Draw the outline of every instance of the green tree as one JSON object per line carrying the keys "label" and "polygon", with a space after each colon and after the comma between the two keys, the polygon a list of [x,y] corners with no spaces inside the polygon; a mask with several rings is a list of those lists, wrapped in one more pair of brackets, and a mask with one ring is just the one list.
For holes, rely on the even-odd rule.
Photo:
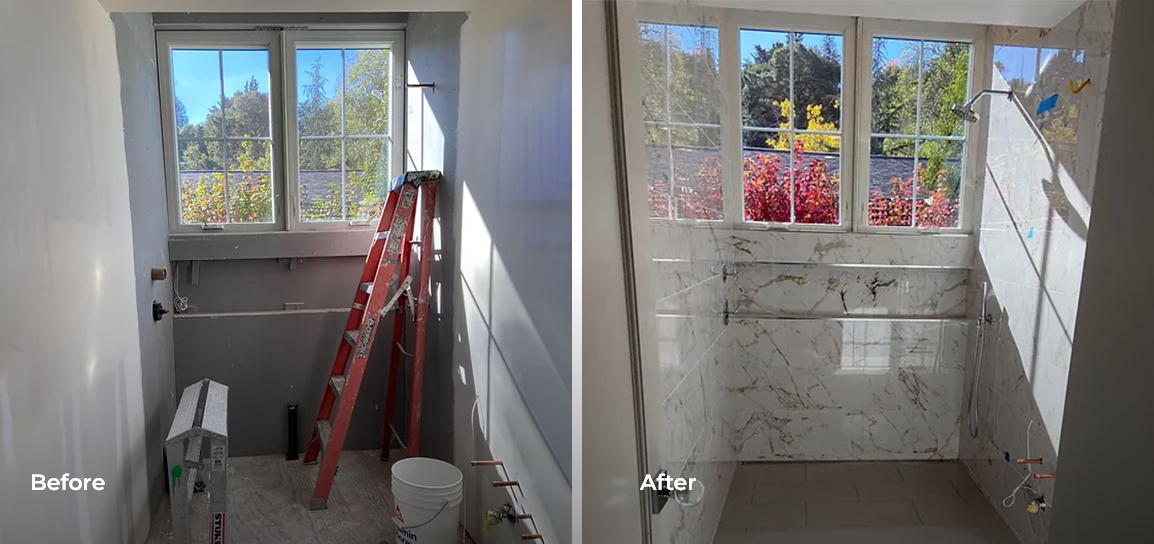
{"label": "green tree", "polygon": [[[790,122],[781,108],[782,101],[790,98],[790,49],[785,43],[777,42],[767,50],[756,44],[753,55],[742,64],[742,104],[743,124],[747,126],[778,127]],[[820,107],[825,119],[836,120],[840,118],[841,62],[836,56],[831,56],[836,50],[832,41],[824,45],[821,51],[806,46],[795,36],[793,47],[793,95],[795,104]],[[796,129],[805,129],[809,123],[806,110],[794,110],[792,124]],[[744,135],[746,147],[763,147],[764,134],[750,132]]]}
{"label": "green tree", "polygon": [[189,124],[189,121],[186,109],[182,101],[177,97],[175,101],[175,105],[176,123],[178,130]]}

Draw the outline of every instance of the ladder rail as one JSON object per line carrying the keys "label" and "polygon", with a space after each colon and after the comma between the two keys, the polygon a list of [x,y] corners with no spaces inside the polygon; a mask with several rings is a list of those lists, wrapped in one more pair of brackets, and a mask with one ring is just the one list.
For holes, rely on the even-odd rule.
{"label": "ladder rail", "polygon": [[435,249],[432,234],[432,226],[435,209],[437,184],[427,184],[425,188],[423,201],[422,228],[420,251],[414,352],[413,361],[412,389],[410,401],[410,412],[407,447],[408,456],[416,456],[419,451],[422,403],[424,361],[425,357],[430,286],[431,266]]}

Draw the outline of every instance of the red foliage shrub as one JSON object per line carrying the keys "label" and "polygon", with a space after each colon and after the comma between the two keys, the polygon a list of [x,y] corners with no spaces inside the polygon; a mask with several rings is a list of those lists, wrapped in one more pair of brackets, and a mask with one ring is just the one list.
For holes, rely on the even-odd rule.
{"label": "red foliage shrub", "polygon": [[[794,182],[794,222],[801,224],[819,224],[836,225],[840,223],[840,178],[836,173],[830,174],[829,164],[819,158],[806,159],[803,140],[795,140],[792,169]],[[784,169],[781,156],[766,154],[753,154],[743,159],[744,195],[744,213],[746,221],[789,223],[790,219],[790,205],[789,170]],[[699,164],[695,187],[679,175],[676,190],[676,219],[721,220],[723,215],[720,159],[716,157],[707,157]],[[888,194],[876,189],[871,192],[868,208],[868,224],[874,226],[910,226],[911,220],[913,179],[891,178],[892,187]],[[948,198],[946,186],[941,179],[936,180],[934,189],[927,191],[923,182],[925,168],[919,164],[917,179],[919,184],[917,214],[917,225],[924,227],[955,227],[958,220],[957,203]],[[670,218],[672,196],[665,180],[656,180],[649,188],[650,217]]]}

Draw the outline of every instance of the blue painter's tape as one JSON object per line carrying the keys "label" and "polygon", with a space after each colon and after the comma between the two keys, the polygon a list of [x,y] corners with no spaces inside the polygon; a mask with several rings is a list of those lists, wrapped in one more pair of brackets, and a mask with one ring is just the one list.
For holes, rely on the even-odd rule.
{"label": "blue painter's tape", "polygon": [[1041,102],[1038,107],[1036,113],[1039,116],[1048,111],[1056,107],[1058,100],[1059,95],[1055,93],[1051,96]]}
{"label": "blue painter's tape", "polygon": [[1034,235],[1034,227],[1031,226],[1028,231],[1027,236],[1028,239],[1033,239]]}

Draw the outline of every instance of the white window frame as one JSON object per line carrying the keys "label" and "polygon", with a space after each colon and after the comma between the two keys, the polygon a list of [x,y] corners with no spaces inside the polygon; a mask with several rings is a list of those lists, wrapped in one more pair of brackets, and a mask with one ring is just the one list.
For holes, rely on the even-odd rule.
{"label": "white window frame", "polygon": [[[642,23],[648,23],[679,26],[694,26],[718,29],[719,93],[721,91],[719,127],[721,143],[722,195],[722,220],[712,220],[676,217],[676,201],[671,180],[670,208],[672,217],[658,218],[647,218],[654,224],[678,225],[693,224],[704,226],[727,225],[731,223],[731,199],[728,195],[731,190],[731,175],[733,156],[730,125],[735,112],[740,120],[740,107],[734,112],[732,106],[726,99],[726,81],[735,78],[726,76],[734,69],[727,66],[725,54],[726,46],[722,43],[725,39],[723,26],[726,10],[704,8],[694,5],[676,5],[648,3],[638,3],[638,19],[636,27]],[[639,114],[638,118],[643,126],[648,123]]]}
{"label": "white window frame", "polygon": [[[856,135],[861,158],[855,165],[857,179],[867,180],[854,188],[855,214],[854,230],[858,232],[894,234],[958,234],[971,232],[977,182],[983,175],[981,158],[985,150],[980,146],[979,123],[964,123],[964,151],[962,163],[962,181],[959,193],[958,226],[947,228],[929,228],[917,226],[872,226],[868,224],[870,149],[872,130],[872,63],[858,59],[858,104],[869,105],[858,110],[858,126],[863,128]],[[980,25],[920,22],[874,19],[860,19],[859,24],[859,51],[871,51],[874,37],[971,43],[970,57],[969,96],[973,97],[987,86],[992,53],[986,38],[987,27]],[[985,103],[974,103],[975,108],[984,107]]]}
{"label": "white window frame", "polygon": [[[385,135],[390,141],[390,164],[389,181],[403,173],[404,135],[405,60],[403,31],[294,31],[285,33],[284,46],[284,76],[286,95],[284,102],[284,118],[293,120],[285,126],[286,191],[289,196],[288,217],[288,230],[306,231],[375,228],[376,220],[360,221],[341,220],[335,221],[304,221],[300,218],[301,204],[299,194],[300,183],[299,170],[299,121],[296,114],[299,101],[297,94],[297,49],[388,49],[390,53],[390,79],[392,83],[389,100],[389,134]],[[342,142],[345,137],[342,113]],[[339,83],[343,93],[344,82]]]}
{"label": "white window frame", "polygon": [[[735,213],[739,223],[750,230],[792,230],[816,232],[846,232],[852,224],[850,200],[854,197],[855,155],[855,124],[856,78],[854,68],[857,57],[856,21],[853,17],[829,16],[766,12],[749,12],[730,10],[725,20],[734,43],[737,75],[729,83],[728,96],[735,100],[738,131],[736,135],[736,164],[731,167],[733,188],[725,187],[741,197],[737,199]],[[744,216],[744,177],[743,164],[744,154],[743,139],[745,128],[741,119],[740,34],[741,30],[771,31],[841,35],[843,39],[841,83],[842,90],[839,126],[839,176],[839,225],[786,222],[747,221]],[[799,113],[791,95],[791,106],[794,118]],[[798,133],[794,128],[789,133]]]}
{"label": "white window frame", "polygon": [[[284,201],[284,160],[281,152],[282,120],[276,113],[281,111],[281,82],[279,33],[274,31],[157,31],[158,64],[163,144],[169,212],[169,228],[171,234],[185,234],[215,232],[245,233],[279,231],[285,228]],[[175,100],[171,59],[173,49],[192,49],[196,48],[234,50],[246,49],[267,51],[269,56],[270,135],[273,156],[270,164],[271,170],[273,219],[272,223],[229,223],[217,225],[183,224],[181,220],[178,144],[178,132],[176,127]],[[222,157],[226,164],[228,158]]]}
{"label": "white window frame", "polygon": [[[215,30],[164,30],[156,32],[163,146],[169,213],[169,231],[172,236],[201,234],[256,233],[307,231],[361,230],[374,228],[376,221],[336,221],[308,222],[300,220],[299,171],[297,162],[298,150],[298,134],[296,74],[296,47],[354,48],[389,48],[390,54],[391,83],[389,111],[390,167],[389,180],[404,172],[405,120],[405,77],[404,30],[233,31]],[[269,57],[270,136],[273,155],[271,162],[273,221],[269,223],[229,223],[217,225],[182,224],[181,220],[178,147],[171,55],[173,50],[182,48],[267,50]]]}
{"label": "white window frame", "polygon": [[[872,66],[868,57],[874,36],[970,43],[972,47],[969,86],[969,97],[989,87],[992,50],[985,25],[921,22],[732,9],[639,2],[636,24],[647,23],[717,27],[719,39],[718,48],[721,101],[723,219],[719,221],[667,218],[649,218],[654,224],[668,224],[736,227],[745,230],[770,230],[812,232],[853,232],[887,234],[967,234],[972,232],[978,180],[982,179],[985,149],[982,124],[967,124],[965,128],[962,182],[959,198],[959,222],[956,228],[868,226],[869,160],[872,108]],[[744,192],[740,66],[740,33],[742,29],[843,35],[842,69],[840,225],[752,222],[744,219]],[[980,112],[987,108],[984,100],[973,105]],[[623,43],[623,47],[637,47],[631,43]]]}

